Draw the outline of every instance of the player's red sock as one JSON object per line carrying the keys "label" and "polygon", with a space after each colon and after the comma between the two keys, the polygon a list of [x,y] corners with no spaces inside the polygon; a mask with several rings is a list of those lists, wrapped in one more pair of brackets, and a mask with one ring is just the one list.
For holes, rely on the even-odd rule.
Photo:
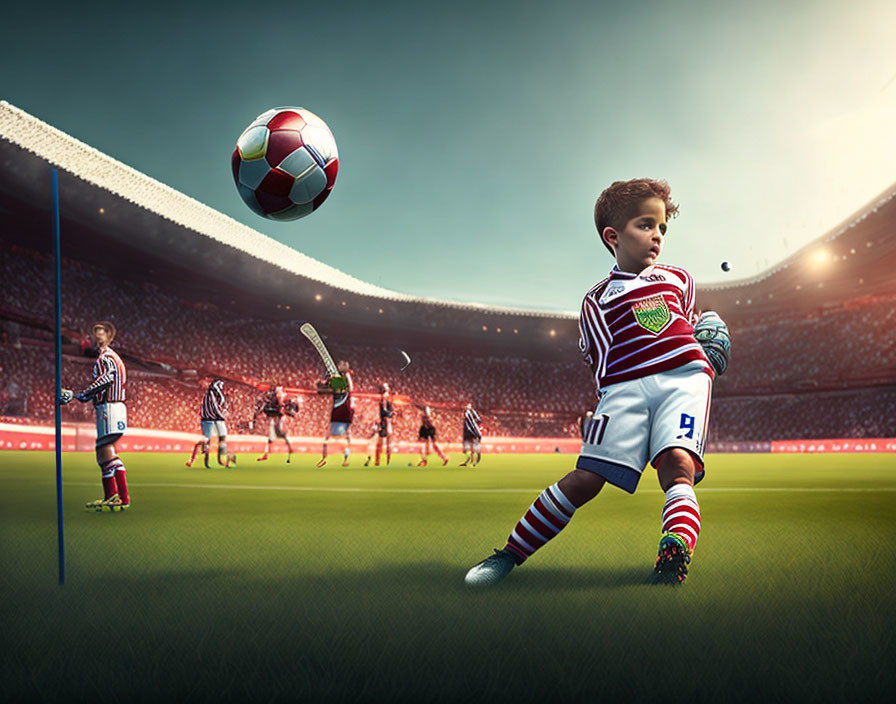
{"label": "player's red sock", "polygon": [[673,532],[683,537],[693,552],[700,530],[701,524],[699,507],[693,487],[683,483],[674,484],[666,493],[666,500],[662,513],[662,533]]}
{"label": "player's red sock", "polygon": [[102,479],[104,490],[104,499],[108,500],[109,498],[118,493],[118,488],[115,473],[115,468],[111,466],[117,457],[106,462],[101,465]]}
{"label": "player's red sock", "polygon": [[573,516],[576,508],[564,495],[556,483],[543,491],[520,520],[509,537],[505,550],[511,553],[519,565],[561,531]]}
{"label": "player's red sock", "polygon": [[129,494],[127,484],[125,466],[118,456],[114,456],[107,466],[107,470],[114,470],[114,479],[117,486],[117,493],[124,504],[129,504]]}
{"label": "player's red sock", "polygon": [[375,465],[379,466],[382,451],[381,446],[378,442],[376,449],[375,456]]}

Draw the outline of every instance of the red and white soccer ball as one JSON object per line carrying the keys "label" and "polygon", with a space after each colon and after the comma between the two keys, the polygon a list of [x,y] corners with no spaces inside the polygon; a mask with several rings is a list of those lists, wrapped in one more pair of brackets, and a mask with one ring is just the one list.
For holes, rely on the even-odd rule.
{"label": "red and white soccer ball", "polygon": [[240,196],[253,211],[266,218],[281,221],[295,220],[311,213],[325,201],[334,186],[339,166],[337,147],[333,135],[324,121],[310,111],[295,107],[279,107],[268,110],[253,121],[241,134],[232,155],[233,176]]}

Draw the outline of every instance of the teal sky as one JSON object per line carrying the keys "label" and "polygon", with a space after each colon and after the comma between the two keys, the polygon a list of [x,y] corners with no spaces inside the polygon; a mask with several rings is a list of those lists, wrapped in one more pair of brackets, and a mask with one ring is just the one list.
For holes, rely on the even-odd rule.
{"label": "teal sky", "polygon": [[[605,5],[597,2],[309,3],[229,3],[209,3],[24,4],[4,11],[0,97],[80,140],[296,249],[371,283],[422,296],[574,311],[584,291],[613,265],[593,229],[594,197],[613,180],[648,176],[668,179],[682,214],[671,223],[663,259],[689,268],[701,283],[754,275],[816,238],[896,181],[896,41],[896,4],[890,0],[819,2],[634,2]],[[305,106],[327,121],[339,145],[341,170],[332,196],[316,214],[290,224],[258,218],[242,204],[232,182],[229,160],[237,136],[255,116],[275,105]],[[726,276],[718,266],[725,259],[734,267]]]}

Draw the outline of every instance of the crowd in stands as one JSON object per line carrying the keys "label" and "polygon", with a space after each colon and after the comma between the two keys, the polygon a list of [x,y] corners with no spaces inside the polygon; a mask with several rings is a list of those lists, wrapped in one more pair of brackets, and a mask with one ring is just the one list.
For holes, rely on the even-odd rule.
{"label": "crowd in stands", "polygon": [[778,315],[773,323],[767,320],[731,327],[732,349],[730,372],[717,380],[713,393],[719,395],[763,392],[770,393],[811,388],[848,388],[865,379],[896,384],[896,294],[886,296],[867,297],[807,314]]}
{"label": "crowd in stands", "polygon": [[[238,316],[206,301],[184,300],[151,284],[113,276],[97,266],[66,260],[63,270],[64,381],[77,390],[89,383],[92,358],[86,333],[95,320],[112,320],[120,328],[114,346],[128,363],[128,410],[130,426],[197,432],[199,407],[206,384],[211,378],[223,378],[233,432],[247,432],[264,385],[283,385],[301,402],[298,413],[286,422],[290,435],[323,436],[328,423],[330,399],[315,392],[324,370],[316,352],[298,332],[298,322]],[[713,440],[760,440],[820,437],[861,437],[896,435],[892,419],[896,417],[896,295],[855,300],[808,315],[777,314],[774,320],[732,326],[733,352],[729,372],[716,381],[711,424]],[[576,436],[579,432],[578,417],[595,403],[593,385],[572,341],[552,359],[531,359],[509,346],[505,355],[471,349],[465,355],[428,346],[409,350],[413,362],[407,367],[397,347],[374,346],[334,339],[326,341],[335,358],[351,361],[357,390],[355,436],[368,435],[376,416],[376,392],[385,381],[400,398],[394,426],[398,440],[415,440],[423,405],[433,406],[440,439],[459,440],[464,406],[469,401],[480,411],[486,436]],[[16,293],[0,304],[0,414],[6,422],[52,422],[53,413],[53,267],[48,257],[3,243],[0,270],[5,289]],[[64,420],[92,422],[92,408],[75,403],[64,408]]]}

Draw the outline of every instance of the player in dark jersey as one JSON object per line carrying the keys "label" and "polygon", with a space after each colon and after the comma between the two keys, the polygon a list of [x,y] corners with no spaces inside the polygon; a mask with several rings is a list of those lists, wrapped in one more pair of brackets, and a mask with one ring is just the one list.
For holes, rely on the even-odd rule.
{"label": "player in dark jersey", "polygon": [[379,411],[379,426],[375,457],[375,465],[379,467],[383,446],[385,443],[386,455],[386,465],[389,465],[391,461],[391,450],[392,420],[394,416],[394,407],[388,383],[384,383],[380,388]]}
{"label": "player in dark jersey", "polygon": [[277,438],[282,438],[286,444],[288,452],[286,463],[290,462],[293,449],[288,437],[283,427],[283,415],[295,416],[295,408],[287,402],[286,396],[282,387],[278,386],[265,394],[256,405],[255,416],[263,414],[267,420],[268,428],[268,437],[264,454],[256,460],[263,461],[268,459],[271,448]]}
{"label": "player in dark jersey", "polygon": [[327,464],[328,444],[332,436],[342,438],[344,445],[343,453],[344,457],[342,467],[348,466],[351,449],[351,426],[354,415],[353,382],[351,368],[349,362],[341,359],[337,364],[339,374],[324,381],[331,386],[333,394],[333,406],[330,416],[330,422],[328,431],[323,441],[322,456],[317,465],[319,469]]}
{"label": "player in dark jersey", "polygon": [[469,402],[465,409],[462,434],[463,440],[463,450],[466,456],[465,461],[459,466],[477,466],[481,458],[481,441],[482,437],[481,426],[481,418]]}
{"label": "player in dark jersey", "polygon": [[[212,437],[216,435],[218,439],[217,458],[218,464],[226,468],[236,464],[236,455],[227,453],[226,437],[227,433],[226,424],[227,406],[223,391],[223,380],[217,379],[210,383],[201,403],[200,416],[201,429],[204,439],[197,442],[194,446],[190,460],[186,462],[186,467],[191,467],[199,451],[203,451],[205,468],[210,468],[209,461],[209,450]],[[226,458],[226,462],[222,462],[222,458]]]}
{"label": "player in dark jersey", "polygon": [[419,467],[426,466],[431,449],[435,451],[442,461],[444,466],[448,464],[448,458],[440,449],[436,441],[436,430],[431,409],[427,406],[423,410],[421,418],[421,425],[419,431],[418,438],[421,443],[421,459],[417,466]]}
{"label": "player in dark jersey", "polygon": [[93,370],[93,382],[80,393],[74,396],[71,390],[63,389],[60,403],[65,404],[73,399],[83,402],[92,401],[96,414],[97,437],[95,446],[97,462],[101,470],[105,498],[87,503],[85,509],[95,511],[120,511],[131,507],[125,466],[117,454],[115,444],[127,429],[127,416],[125,403],[126,369],[120,357],[110,346],[116,334],[116,328],[111,322],[102,321],[94,324],[92,330],[98,354]]}

